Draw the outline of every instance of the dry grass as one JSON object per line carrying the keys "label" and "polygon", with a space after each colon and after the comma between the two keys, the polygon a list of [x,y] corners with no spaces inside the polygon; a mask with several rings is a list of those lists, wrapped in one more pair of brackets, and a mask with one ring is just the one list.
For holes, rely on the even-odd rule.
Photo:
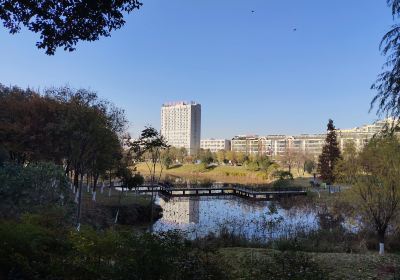
{"label": "dry grass", "polygon": [[[258,171],[252,171],[248,170],[243,166],[231,166],[225,165],[217,166],[206,169],[201,165],[191,164],[187,164],[180,166],[167,169],[163,168],[163,174],[177,176],[196,180],[209,180],[226,183],[255,184],[268,184],[272,182],[267,176],[266,172]],[[300,186],[309,186],[310,177],[305,177],[303,178],[295,174],[295,180],[293,183]],[[138,171],[139,171],[143,174],[149,174],[149,171],[145,163],[141,163],[136,166]],[[156,172],[159,173],[161,169],[158,164],[156,167]]]}

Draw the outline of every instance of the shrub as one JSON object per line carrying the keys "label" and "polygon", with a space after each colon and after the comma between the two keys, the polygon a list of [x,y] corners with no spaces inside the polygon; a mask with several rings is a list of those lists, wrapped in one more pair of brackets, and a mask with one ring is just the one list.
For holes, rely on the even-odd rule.
{"label": "shrub", "polygon": [[68,187],[67,179],[61,168],[51,163],[38,163],[36,164],[30,164],[26,166],[7,164],[0,166],[0,217],[17,217],[26,212],[33,212],[57,205],[59,206],[72,205],[71,193]]}
{"label": "shrub", "polygon": [[259,255],[245,256],[243,263],[243,269],[241,272],[241,279],[280,280],[290,279],[299,280],[323,280],[327,278],[320,267],[306,254],[298,252],[292,252],[280,252],[273,255],[272,257]]}

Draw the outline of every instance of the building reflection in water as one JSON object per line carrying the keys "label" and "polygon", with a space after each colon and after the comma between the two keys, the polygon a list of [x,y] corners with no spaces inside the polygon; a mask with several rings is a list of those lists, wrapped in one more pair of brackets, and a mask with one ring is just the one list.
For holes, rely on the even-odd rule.
{"label": "building reflection in water", "polygon": [[195,197],[189,198],[173,198],[173,200],[166,201],[161,197],[159,203],[163,210],[163,220],[167,222],[179,224],[187,224],[192,223],[199,224],[200,208],[200,199]]}

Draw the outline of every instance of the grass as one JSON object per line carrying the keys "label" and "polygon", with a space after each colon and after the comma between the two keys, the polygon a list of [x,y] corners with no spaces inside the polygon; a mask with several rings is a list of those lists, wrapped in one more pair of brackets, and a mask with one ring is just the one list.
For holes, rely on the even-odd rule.
{"label": "grass", "polygon": [[[375,253],[363,254],[329,253],[305,253],[308,255],[315,261],[328,276],[328,279],[338,280],[345,279],[400,279],[398,278],[394,278],[394,272],[396,271],[396,276],[400,277],[400,255],[388,254],[382,257]],[[246,258],[261,258],[272,259],[273,254],[279,252],[271,249],[237,248],[224,248],[219,250],[226,263],[228,263],[234,275],[240,275],[243,268],[242,260]]]}
{"label": "grass", "polygon": [[121,206],[125,206],[135,204],[143,206],[149,205],[150,201],[150,196],[144,195],[137,195],[134,191],[130,192],[124,192],[123,194],[119,191],[112,189],[111,196],[108,196],[108,188],[104,188],[104,192],[102,194],[98,188],[96,195],[96,202],[92,202],[92,196],[91,192],[87,192],[85,187],[82,190],[82,200],[87,203],[95,203],[100,205],[113,206],[119,205],[119,201],[121,197]]}
{"label": "grass", "polygon": [[[163,174],[183,177],[190,179],[210,180],[225,183],[257,184],[268,184],[272,182],[267,176],[266,172],[260,171],[253,171],[247,170],[245,166],[235,166],[223,165],[206,168],[199,164],[187,164],[179,166],[175,166],[168,169],[163,168]],[[309,177],[302,178],[300,175],[295,175],[295,180],[293,184],[306,187],[309,186]],[[136,166],[138,171],[145,175],[150,173],[145,163],[141,163]],[[159,173],[161,169],[159,164],[156,167],[156,172]]]}

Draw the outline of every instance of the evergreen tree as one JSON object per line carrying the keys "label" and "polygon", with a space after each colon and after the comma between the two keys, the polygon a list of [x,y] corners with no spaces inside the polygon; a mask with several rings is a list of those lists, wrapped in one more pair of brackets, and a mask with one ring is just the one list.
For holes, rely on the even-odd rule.
{"label": "evergreen tree", "polygon": [[338,145],[336,130],[332,120],[330,119],[327,126],[327,135],[323,149],[321,154],[319,157],[318,167],[318,171],[323,181],[329,184],[335,182],[334,169],[337,162],[341,157],[340,151]]}

